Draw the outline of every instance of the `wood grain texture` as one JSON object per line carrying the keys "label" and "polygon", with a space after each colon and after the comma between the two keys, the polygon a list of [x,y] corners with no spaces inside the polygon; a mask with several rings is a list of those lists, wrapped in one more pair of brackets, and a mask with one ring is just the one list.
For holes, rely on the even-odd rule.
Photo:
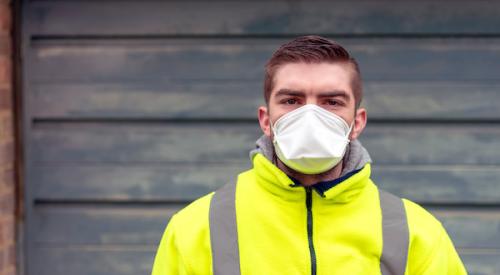
{"label": "wood grain texture", "polygon": [[[103,247],[37,248],[36,253],[40,256],[35,259],[33,267],[39,275],[61,275],[72,274],[81,275],[85,274],[102,275],[116,274],[125,275],[150,274],[155,253],[155,249],[148,247],[112,247]],[[460,253],[469,275],[496,275],[500,273],[500,264],[498,260],[500,254],[499,250],[478,251],[472,250],[466,250]]]}
{"label": "wood grain texture", "polygon": [[298,35],[314,33],[336,39],[350,51],[360,64],[365,86],[365,105],[372,120],[361,139],[374,159],[373,179],[382,188],[409,199],[426,204],[447,229],[471,275],[500,275],[500,195],[498,191],[500,174],[500,34],[500,3],[493,1],[360,1],[235,1],[25,1],[23,5],[23,114],[25,118],[26,168],[26,273],[30,275],[60,275],[64,274],[123,275],[149,274],[158,242],[170,217],[189,202],[210,192],[250,165],[248,153],[261,133],[256,121],[256,109],[262,102],[263,65],[279,45]]}
{"label": "wood grain texture", "polygon": [[[87,207],[55,207],[39,206],[38,210],[44,222],[39,224],[36,237],[36,252],[39,256],[35,261],[35,267],[43,272],[38,274],[62,274],[69,269],[96,274],[133,274],[127,272],[136,272],[150,269],[155,250],[169,217],[181,206],[172,207],[135,207],[126,209],[122,206],[101,208],[93,206]],[[498,259],[500,243],[500,214],[497,210],[489,211],[484,211],[472,209],[460,210],[442,210],[430,209],[445,226],[456,246],[470,274],[495,274],[499,267],[492,259]]]}
{"label": "wood grain texture", "polygon": [[[124,1],[120,3],[120,9],[116,9],[116,2],[78,2],[45,1],[29,3],[30,29],[33,34],[40,35],[127,35],[291,35],[313,32],[319,34],[377,35],[389,34],[400,35],[433,34],[498,34],[500,5],[494,1],[456,1],[452,6],[446,1],[406,1],[402,2],[386,1],[361,1],[354,4],[349,1],[317,1],[313,3],[296,1],[254,1],[250,2],[240,1],[229,2],[217,1],[204,2],[196,1],[174,1],[162,2],[154,1],[143,3]],[[123,18],[134,18],[134,20],[123,20]]]}
{"label": "wood grain texture", "polygon": [[[169,218],[184,205],[179,204],[171,205],[132,205],[128,206],[118,205],[101,207],[89,205],[77,206],[69,205],[62,207],[52,204],[48,205],[38,205],[37,209],[43,222],[38,222],[35,243],[39,246],[84,245],[154,245],[158,244]],[[456,247],[471,249],[500,249],[500,211],[495,207],[487,210],[472,208],[451,208],[443,209],[430,207],[429,209],[444,225]]]}
{"label": "wood grain texture", "polygon": [[[69,164],[41,165],[34,168],[34,178],[38,179],[34,196],[37,200],[56,201],[99,201],[108,202],[160,201],[164,202],[173,201],[190,201],[217,189],[236,175],[250,167],[250,161],[246,164],[191,164],[187,165],[163,164],[125,164],[121,165],[105,164]],[[377,185],[385,190],[420,203],[459,204],[463,203],[474,204],[500,204],[500,192],[498,192],[498,178],[500,178],[500,168],[493,166],[416,166],[412,165],[386,166],[380,166],[375,164],[372,168],[372,178]]]}
{"label": "wood grain texture", "polygon": [[[254,148],[254,142],[262,134],[256,123],[146,123],[46,123],[36,124],[33,134],[33,162],[56,162],[141,163],[248,163],[248,151]],[[372,156],[376,164],[445,165],[496,165],[500,164],[500,128],[493,124],[404,124],[370,124],[360,139]]]}
{"label": "wood grain texture", "polygon": [[172,201],[186,201],[193,200],[214,190],[226,183],[251,165],[249,160],[247,164],[207,164],[177,165],[173,164],[167,165],[162,164],[126,165],[93,164],[75,165],[59,165],[39,166],[34,169],[35,177],[39,179],[35,197],[39,200],[89,201],[93,200],[108,201],[161,201],[165,202]]}
{"label": "wood grain texture", "polygon": [[[247,80],[262,82],[265,64],[276,48],[290,39],[262,38],[250,38],[202,38],[135,40],[126,39],[100,40],[85,39],[69,40],[44,40],[34,42],[31,81],[40,82],[116,82],[164,80],[204,81],[208,80],[217,81]],[[359,62],[364,80],[393,81],[491,81],[500,79],[500,39],[493,38],[344,38],[339,40]]]}
{"label": "wood grain texture", "polygon": [[155,248],[152,246],[108,246],[104,247],[98,246],[77,246],[75,247],[40,247],[34,248],[34,253],[38,256],[33,259],[31,267],[33,274],[42,275],[63,275],[67,274],[84,275],[90,274],[95,275],[107,275],[114,274],[127,275],[150,274],[151,272],[155,254]]}
{"label": "wood grain texture", "polygon": [[[256,119],[258,107],[264,104],[261,80],[207,81],[188,81],[178,82],[153,80],[144,82],[86,83],[66,83],[36,84],[32,90],[33,106],[33,116],[39,119],[108,119],[112,118],[160,119]],[[437,81],[365,81],[364,86],[364,106],[368,111],[369,120],[400,119],[410,120],[415,119],[440,120],[500,120],[500,82],[459,81],[455,82]]]}
{"label": "wood grain texture", "polygon": [[500,273],[500,263],[498,260],[500,257],[500,250],[474,251],[476,250],[468,251],[467,250],[460,253],[462,260],[467,270],[469,275],[494,275]]}
{"label": "wood grain texture", "polygon": [[154,246],[158,244],[168,222],[172,215],[187,204],[172,204],[158,205],[108,205],[88,204],[82,205],[74,204],[65,206],[56,204],[43,204],[36,207],[40,219],[34,240],[37,246],[45,245],[49,246],[66,245],[129,245]]}

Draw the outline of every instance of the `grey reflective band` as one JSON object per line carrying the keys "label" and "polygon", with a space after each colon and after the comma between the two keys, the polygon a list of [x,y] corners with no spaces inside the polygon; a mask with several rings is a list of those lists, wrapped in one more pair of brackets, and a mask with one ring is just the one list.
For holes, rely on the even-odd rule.
{"label": "grey reflective band", "polygon": [[226,184],[220,189],[216,191],[211,200],[209,214],[209,221],[210,235],[212,254],[212,266],[214,275],[236,275],[240,274],[239,252],[236,218],[235,198],[236,184],[232,183]]}
{"label": "grey reflective band", "polygon": [[383,248],[380,262],[380,266],[382,275],[404,275],[406,267],[409,242],[409,232],[405,208],[402,200],[399,198],[391,194],[379,189],[380,203],[382,214],[383,238]]}
{"label": "grey reflective band", "polygon": [[[211,240],[213,275],[237,275],[242,274],[240,270],[238,240],[236,218],[235,197],[236,183],[230,183],[225,185],[220,189],[216,191],[211,201],[209,215],[210,237]],[[382,275],[404,275],[406,267],[409,243],[409,232],[405,208],[402,200],[396,196],[379,189],[380,203],[382,214],[383,242],[383,249],[380,261],[380,266]]]}

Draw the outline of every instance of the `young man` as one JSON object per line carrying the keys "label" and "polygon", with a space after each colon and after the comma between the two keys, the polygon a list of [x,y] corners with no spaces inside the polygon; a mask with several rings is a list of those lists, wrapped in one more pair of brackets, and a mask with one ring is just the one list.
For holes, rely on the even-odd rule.
{"label": "young man", "polygon": [[235,183],[228,184],[219,190],[195,201],[172,217],[159,246],[152,275],[183,274],[288,274],[340,275],[351,274],[437,274],[467,274],[443,226],[432,215],[416,204],[381,191],[370,179],[370,156],[357,139],[365,127],[367,120],[367,111],[359,106],[362,98],[361,78],[357,63],[339,44],[318,36],[307,36],[294,39],[277,50],[266,65],[264,92],[267,105],[259,108],[258,115],[260,126],[264,134],[257,142],[257,148],[250,153],[254,168],[240,174]]}

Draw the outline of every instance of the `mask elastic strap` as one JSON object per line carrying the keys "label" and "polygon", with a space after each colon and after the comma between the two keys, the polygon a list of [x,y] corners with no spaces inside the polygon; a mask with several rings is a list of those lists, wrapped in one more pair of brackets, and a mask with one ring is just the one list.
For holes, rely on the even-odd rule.
{"label": "mask elastic strap", "polygon": [[351,141],[349,137],[354,126],[355,122],[355,120],[352,121],[354,122],[352,122],[350,127],[349,128],[349,132],[348,130],[347,137],[348,143],[350,143],[350,141]]}

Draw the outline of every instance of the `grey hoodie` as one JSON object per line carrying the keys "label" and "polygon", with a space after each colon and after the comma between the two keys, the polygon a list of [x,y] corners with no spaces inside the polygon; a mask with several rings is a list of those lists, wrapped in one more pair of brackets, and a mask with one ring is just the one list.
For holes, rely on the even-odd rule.
{"label": "grey hoodie", "polygon": [[[371,163],[372,161],[370,156],[367,150],[362,146],[361,142],[356,139],[356,140],[350,142],[346,150],[346,153],[343,160],[343,168],[340,177],[341,177],[355,170],[361,169],[367,163]],[[273,163],[276,164],[273,157],[274,153],[274,147],[272,142],[270,138],[264,135],[262,135],[256,142],[256,148],[250,151],[250,159],[254,159],[252,157],[258,153],[262,154]]]}

